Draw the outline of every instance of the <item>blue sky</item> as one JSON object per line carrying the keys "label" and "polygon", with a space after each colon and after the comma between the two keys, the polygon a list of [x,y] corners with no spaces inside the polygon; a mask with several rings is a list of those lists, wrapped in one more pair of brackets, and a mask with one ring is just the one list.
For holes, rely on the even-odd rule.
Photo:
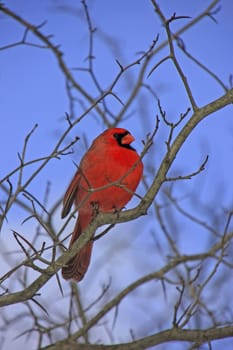
{"label": "blue sky", "polygon": [[[60,72],[56,59],[49,50],[25,46],[17,46],[0,52],[0,62],[1,130],[0,147],[2,151],[0,174],[0,179],[18,165],[17,152],[21,152],[25,137],[36,123],[38,127],[31,138],[27,156],[28,160],[47,155],[67,127],[64,116],[70,109],[65,87],[64,75]],[[147,49],[159,32],[159,45],[166,37],[160,21],[154,12],[150,1],[132,0],[99,0],[95,2],[88,1],[89,8],[93,24],[97,29],[94,38],[94,65],[97,77],[104,88],[108,87],[119,70],[115,58],[125,65],[138,58],[137,53]],[[196,128],[180,152],[171,170],[171,174],[177,174],[180,170],[184,174],[196,171],[208,153],[209,161],[205,171],[191,181],[185,181],[182,185],[175,188],[175,193],[181,197],[194,193],[200,202],[218,214],[222,208],[232,208],[233,134],[232,107],[228,107],[211,116]],[[54,1],[10,0],[4,2],[7,6],[34,25],[47,21],[41,30],[45,35],[53,34],[53,43],[60,44],[68,68],[87,67],[87,62],[89,34],[81,4],[75,1]],[[217,23],[207,17],[181,36],[188,51],[215,73],[228,87],[230,74],[233,74],[233,47],[232,43],[233,25],[232,17],[233,3],[229,1],[222,1],[220,10],[215,16]],[[72,160],[78,162],[90,141],[105,128],[101,120],[90,112],[68,136],[65,144],[77,135],[82,139],[74,147],[75,153],[59,160],[53,160],[30,186],[29,190],[42,201],[47,181],[51,181],[51,193],[47,207],[62,196],[75,170]],[[151,209],[148,217],[139,220],[131,225],[124,225],[124,230],[129,231],[129,237],[135,239],[133,251],[121,245],[122,236],[112,233],[97,245],[101,248],[95,250],[92,258],[101,269],[103,261],[101,253],[108,250],[114,235],[116,250],[123,250],[122,255],[114,255],[113,263],[117,265],[124,262],[130,272],[122,277],[118,286],[114,281],[114,287],[119,289],[141,275],[140,269],[132,268],[131,261],[141,242],[148,251],[153,240],[148,235],[153,226]],[[147,80],[158,96],[170,120],[176,120],[190,105],[181,82],[171,63],[167,62],[160,66]],[[149,98],[147,93],[142,93],[127,113],[133,116],[128,118],[120,125],[129,129],[136,138],[135,146],[139,152],[142,148],[141,141],[153,127],[158,107],[155,99]],[[224,91],[216,81],[189,60],[177,49],[178,57],[190,84],[198,105],[202,106],[222,95]],[[175,0],[160,2],[161,7],[167,17],[173,14],[195,17],[209,3],[201,1]],[[24,28],[0,13],[1,38],[0,47],[16,42],[22,38]],[[165,151],[165,132],[162,128],[150,153],[145,159],[147,180],[151,180],[150,169],[156,170]],[[1,239],[3,246],[8,245],[5,238],[11,229],[21,228],[25,213],[15,206],[9,214],[9,221],[5,224]],[[186,237],[178,243],[184,252],[199,252],[202,248],[203,232],[197,230],[194,238]],[[127,99],[131,86],[140,67],[133,67],[127,76],[127,80],[116,85],[116,92],[123,101]],[[98,94],[86,72],[75,71],[75,77],[94,98]],[[96,283],[103,282],[111,275],[111,266],[107,265]],[[109,105],[116,114],[122,106],[112,98],[108,98]],[[172,28],[177,30],[190,20],[183,19],[176,22]],[[151,64],[150,69],[167,53],[166,47]],[[83,283],[83,288],[89,284],[94,275],[93,269]],[[149,272],[152,264],[144,258],[143,263],[144,271]],[[195,212],[205,221],[205,213],[200,205]],[[78,103],[75,107],[76,118],[83,111]],[[27,237],[34,224],[29,223],[25,227]],[[138,228],[143,231],[141,235],[132,233]],[[58,211],[56,219],[58,227],[61,223]],[[25,179],[31,173],[31,168],[25,171]],[[28,39],[39,44],[30,33]],[[142,185],[138,192],[144,193]],[[184,234],[188,226],[184,223]],[[91,292],[86,297],[91,300]],[[128,304],[129,311],[133,304]],[[126,332],[121,340],[125,340]],[[192,204],[186,204],[192,209]],[[115,233],[121,230],[117,228]]]}

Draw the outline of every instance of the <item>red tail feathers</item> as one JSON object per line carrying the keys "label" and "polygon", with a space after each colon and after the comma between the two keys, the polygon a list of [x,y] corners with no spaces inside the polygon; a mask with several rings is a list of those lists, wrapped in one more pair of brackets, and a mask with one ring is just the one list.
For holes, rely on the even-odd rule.
{"label": "red tail feathers", "polygon": [[[62,274],[63,278],[67,280],[72,279],[78,282],[82,280],[87,270],[90,263],[91,253],[92,251],[93,241],[89,241],[74,257],[69,260],[65,266],[63,266],[62,270]],[[78,219],[75,226],[75,227],[70,244],[70,246],[76,241],[81,234],[84,228],[82,228],[80,222],[79,217]]]}

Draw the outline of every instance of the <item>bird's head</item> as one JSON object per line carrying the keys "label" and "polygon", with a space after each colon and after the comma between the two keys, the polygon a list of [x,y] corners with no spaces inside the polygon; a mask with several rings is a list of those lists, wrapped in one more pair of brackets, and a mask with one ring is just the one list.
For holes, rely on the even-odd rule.
{"label": "bird's head", "polygon": [[135,139],[128,130],[127,130],[123,128],[111,128],[106,130],[98,137],[104,138],[104,142],[105,142],[109,144],[116,145],[133,150],[135,149],[131,146],[131,144]]}

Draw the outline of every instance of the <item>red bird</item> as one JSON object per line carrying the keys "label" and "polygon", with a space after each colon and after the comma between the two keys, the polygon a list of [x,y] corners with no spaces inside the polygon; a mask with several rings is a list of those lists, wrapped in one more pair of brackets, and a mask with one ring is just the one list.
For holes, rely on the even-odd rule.
{"label": "red bird", "polygon": [[[66,192],[63,202],[62,219],[68,214],[74,202],[79,214],[70,242],[70,246],[74,243],[97,214],[99,212],[109,213],[119,211],[126,205],[133,195],[142,177],[143,165],[139,156],[131,144],[135,139],[127,130],[120,128],[112,128],[106,130],[95,139],[87,152],[82,159],[79,167]],[[65,279],[73,279],[77,281],[82,281],[90,262],[93,240],[90,240],[62,269],[62,274]]]}

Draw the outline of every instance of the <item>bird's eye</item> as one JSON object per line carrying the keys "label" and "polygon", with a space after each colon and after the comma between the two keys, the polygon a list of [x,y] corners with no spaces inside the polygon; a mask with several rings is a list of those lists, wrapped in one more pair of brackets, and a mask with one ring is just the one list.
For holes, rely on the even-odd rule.
{"label": "bird's eye", "polygon": [[119,144],[121,144],[122,135],[118,133],[114,133],[113,136],[116,140],[118,143]]}

